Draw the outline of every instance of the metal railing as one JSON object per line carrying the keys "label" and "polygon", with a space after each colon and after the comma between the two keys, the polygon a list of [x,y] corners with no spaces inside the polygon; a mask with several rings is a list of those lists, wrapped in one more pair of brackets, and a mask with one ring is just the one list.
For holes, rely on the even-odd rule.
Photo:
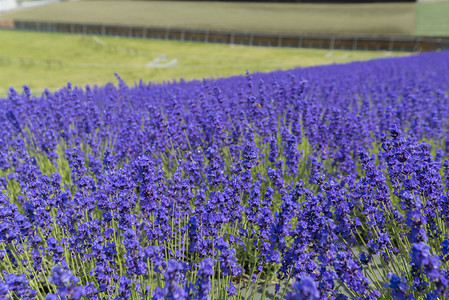
{"label": "metal railing", "polygon": [[284,34],[262,33],[237,31],[190,29],[168,28],[137,26],[131,26],[100,24],[65,23],[55,22],[21,21],[16,20],[9,22],[9,26],[2,26],[13,29],[33,31],[71,33],[90,35],[123,36],[134,38],[144,38],[187,41],[197,41],[201,42],[234,44],[256,46],[308,48],[359,50],[415,51],[432,51],[442,49],[449,49],[449,37],[427,37],[405,36],[378,36],[356,35],[334,35]]}

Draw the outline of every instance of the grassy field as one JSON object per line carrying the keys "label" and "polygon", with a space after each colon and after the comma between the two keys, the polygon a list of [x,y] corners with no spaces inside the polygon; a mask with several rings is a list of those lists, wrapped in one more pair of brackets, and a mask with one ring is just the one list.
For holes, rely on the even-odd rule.
{"label": "grassy field", "polygon": [[36,89],[61,87],[69,81],[76,85],[95,84],[104,84],[111,81],[115,83],[114,71],[131,84],[139,80],[159,82],[182,78],[186,79],[220,77],[243,74],[246,69],[252,72],[261,72],[305,66],[346,62],[356,60],[363,60],[394,55],[401,55],[405,53],[391,53],[379,51],[333,51],[323,50],[236,46],[219,44],[209,44],[194,42],[185,42],[104,37],[82,36],[78,35],[24,32],[0,30],[0,88],[2,95],[9,86],[20,88],[23,83]]}
{"label": "grassy field", "polygon": [[100,23],[158,26],[162,27],[207,28],[249,31],[291,33],[310,33],[363,34],[386,35],[390,34],[401,35],[405,34],[410,35],[414,34],[415,14],[415,3],[335,4],[302,4],[270,3],[244,3],[153,1],[73,1],[69,2],[60,2],[1,15],[0,19],[13,19]]}
{"label": "grassy field", "polygon": [[415,33],[416,35],[431,36],[449,36],[449,1],[444,2],[416,3],[416,28]]}

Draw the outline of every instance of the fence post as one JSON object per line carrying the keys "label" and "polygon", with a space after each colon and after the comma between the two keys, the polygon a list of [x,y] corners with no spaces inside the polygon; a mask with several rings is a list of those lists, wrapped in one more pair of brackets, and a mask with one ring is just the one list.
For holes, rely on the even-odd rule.
{"label": "fence post", "polygon": [[253,46],[254,34],[252,33],[250,34],[250,38],[249,45],[252,46]]}
{"label": "fence post", "polygon": [[230,43],[231,45],[234,44],[234,32],[231,32],[230,37]]}
{"label": "fence post", "polygon": [[298,48],[302,48],[302,42],[303,38],[304,37],[300,36],[298,42]]}
{"label": "fence post", "polygon": [[144,27],[142,31],[142,38],[146,38],[147,28],[148,27]]}
{"label": "fence post", "polygon": [[419,38],[414,38],[415,42],[414,48],[413,51],[418,51],[420,47],[420,45],[421,39]]}
{"label": "fence post", "polygon": [[393,50],[394,41],[393,37],[391,37],[389,43],[389,49],[388,47],[389,51],[391,51]]}
{"label": "fence post", "polygon": [[182,28],[181,33],[180,40],[183,41],[184,41],[185,34],[185,30],[183,29]]}
{"label": "fence post", "polygon": [[330,42],[330,50],[334,50],[335,40],[335,36],[332,36]]}
{"label": "fence post", "polygon": [[166,40],[168,40],[169,36],[169,28],[166,28],[165,39]]}
{"label": "fence post", "polygon": [[205,42],[208,43],[209,41],[209,30],[206,30],[205,37]]}
{"label": "fence post", "polygon": [[355,50],[357,49],[357,38],[353,38],[353,45],[352,49]]}
{"label": "fence post", "polygon": [[282,37],[280,34],[278,37],[278,41],[277,46],[280,47],[282,46]]}

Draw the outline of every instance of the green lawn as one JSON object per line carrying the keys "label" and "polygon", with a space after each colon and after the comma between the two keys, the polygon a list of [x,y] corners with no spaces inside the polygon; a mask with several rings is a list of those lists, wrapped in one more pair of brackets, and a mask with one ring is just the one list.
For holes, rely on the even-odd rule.
{"label": "green lawn", "polygon": [[[114,72],[119,73],[121,77],[131,84],[139,80],[159,82],[182,78],[187,79],[219,77],[242,74],[247,70],[251,72],[268,71],[323,64],[340,63],[356,60],[363,60],[394,55],[404,55],[404,53],[391,53],[379,51],[334,51],[310,49],[298,49],[263,47],[234,46],[221,44],[210,44],[194,42],[131,39],[125,38],[82,36],[78,35],[9,31],[0,29],[0,91],[3,95],[8,86],[21,87],[24,83],[36,89],[61,87],[69,81],[76,85],[95,84],[104,84],[111,81],[115,82]],[[176,60],[176,66],[161,68],[145,66],[159,57],[161,66]]]}
{"label": "green lawn", "polygon": [[401,35],[414,33],[415,15],[415,3],[385,3],[363,4],[298,4],[276,3],[240,3],[176,1],[72,1],[60,2],[5,14],[0,19],[11,19],[57,21],[156,26],[160,27],[203,28],[234,30],[284,33],[361,34],[388,35],[388,34]]}
{"label": "green lawn", "polygon": [[432,36],[449,36],[449,2],[431,2],[427,3],[416,3],[416,28],[415,35]]}

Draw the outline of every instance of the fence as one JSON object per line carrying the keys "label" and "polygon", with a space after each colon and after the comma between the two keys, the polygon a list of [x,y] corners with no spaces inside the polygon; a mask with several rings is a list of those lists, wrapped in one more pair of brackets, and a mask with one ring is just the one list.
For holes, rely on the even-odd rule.
{"label": "fence", "polygon": [[227,31],[192,29],[167,28],[94,24],[64,23],[25,21],[15,21],[9,22],[10,26],[3,26],[21,30],[67,33],[73,33],[93,35],[124,36],[128,37],[189,41],[198,41],[202,42],[235,44],[255,46],[306,48],[340,49],[353,50],[377,50],[400,51],[432,51],[440,49],[449,49],[449,37],[420,37],[398,36],[371,36],[353,35],[349,36],[341,35],[303,35],[259,33],[232,31]]}

